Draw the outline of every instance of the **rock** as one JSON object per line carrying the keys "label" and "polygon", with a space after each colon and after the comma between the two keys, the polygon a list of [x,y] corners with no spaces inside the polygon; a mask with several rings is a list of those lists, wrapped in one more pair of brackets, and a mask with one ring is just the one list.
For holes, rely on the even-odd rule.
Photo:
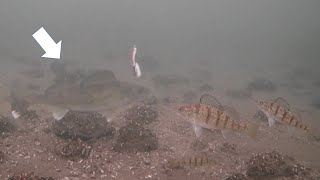
{"label": "rock", "polygon": [[10,95],[11,101],[11,111],[15,111],[19,113],[21,115],[22,115],[27,112],[28,112],[29,103],[24,99],[22,98],[17,97],[14,93],[11,93],[11,97]]}
{"label": "rock", "polygon": [[227,152],[231,153],[236,154],[237,146],[236,144],[232,144],[227,142],[225,143],[224,143],[220,149],[222,152],[226,152],[229,153]]}
{"label": "rock", "polygon": [[11,119],[6,117],[0,116],[0,135],[2,136],[8,133],[12,132],[16,129],[14,125],[13,123],[12,125],[12,121]]}
{"label": "rock", "polygon": [[158,140],[154,133],[150,130],[138,125],[134,124],[129,124],[119,129],[119,136],[117,140],[113,149],[117,152],[149,152],[158,149]]}
{"label": "rock", "polygon": [[151,123],[156,121],[158,117],[158,111],[154,108],[152,106],[144,105],[136,105],[129,109],[128,109],[125,115],[125,119],[129,122],[138,125],[143,125]]}
{"label": "rock", "polygon": [[311,105],[316,108],[319,109],[320,109],[320,97],[317,97],[313,99]]}
{"label": "rock", "polygon": [[237,99],[247,99],[252,97],[252,95],[251,91],[247,90],[244,90],[238,89],[236,90],[227,90],[226,93],[227,96]]}
{"label": "rock", "polygon": [[80,141],[75,141],[71,142],[59,145],[56,146],[55,149],[56,154],[61,156],[64,158],[68,159],[75,160],[80,158],[85,159],[89,157],[92,150],[92,147]]}
{"label": "rock", "polygon": [[5,162],[5,158],[6,158],[4,153],[1,151],[0,152],[0,164]]}
{"label": "rock", "polygon": [[252,156],[248,163],[247,164],[248,168],[246,172],[247,172],[248,177],[250,177],[254,179],[268,179],[284,177],[298,177],[302,179],[310,179],[311,172],[311,168],[307,168],[300,164],[295,163],[294,159],[291,157],[284,155],[280,154],[279,152],[273,151],[274,152],[266,153],[262,153]]}
{"label": "rock", "polygon": [[225,180],[249,180],[249,178],[247,178],[244,174],[236,173],[238,174],[234,174],[226,178]]}
{"label": "rock", "polygon": [[177,97],[173,97],[167,96],[169,97],[165,97],[161,99],[161,102],[166,104],[179,102],[179,98]]}
{"label": "rock", "polygon": [[199,89],[201,91],[206,92],[210,92],[214,90],[214,89],[211,85],[207,84],[204,84],[200,86]]}
{"label": "rock", "polygon": [[56,135],[63,138],[68,139],[77,139],[88,140],[103,137],[111,138],[113,136],[115,129],[108,123],[106,118],[101,114],[96,112],[82,111],[69,111],[62,119],[58,121],[54,121],[52,128],[52,132]]}
{"label": "rock", "polygon": [[251,91],[251,90],[260,91],[268,92],[272,92],[276,90],[276,85],[272,82],[269,80],[262,78],[257,78],[255,79],[247,85],[249,86],[246,88]]}
{"label": "rock", "polygon": [[155,57],[151,56],[142,56],[139,60],[138,58],[138,62],[141,67],[142,70],[146,72],[153,72],[159,68],[159,64],[157,60],[156,61]]}
{"label": "rock", "polygon": [[32,78],[40,78],[44,77],[44,73],[45,74],[43,69],[40,68],[42,67],[37,67],[39,68],[35,68],[22,72],[22,75]]}
{"label": "rock", "polygon": [[118,81],[115,76],[113,72],[108,70],[99,71],[99,70],[91,73],[81,80],[80,86],[81,88],[85,88],[92,87],[96,85],[100,85],[102,84],[107,86],[110,85],[117,85],[117,81]]}
{"label": "rock", "polygon": [[188,84],[189,84],[189,80],[186,78],[181,76],[175,75],[157,75],[152,78],[154,84],[156,88],[160,87],[164,87],[167,88],[173,86],[182,86]]}
{"label": "rock", "polygon": [[187,92],[183,94],[183,98],[184,102],[192,103],[193,102],[197,101],[197,96],[194,92],[190,91],[188,92]]}

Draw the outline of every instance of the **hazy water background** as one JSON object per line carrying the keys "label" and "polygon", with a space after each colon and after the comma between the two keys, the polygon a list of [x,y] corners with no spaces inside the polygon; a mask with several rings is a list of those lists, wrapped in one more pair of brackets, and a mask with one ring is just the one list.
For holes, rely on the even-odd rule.
{"label": "hazy water background", "polygon": [[163,72],[182,73],[204,69],[210,71],[216,87],[220,88],[234,86],[240,86],[254,76],[259,76],[269,78],[275,82],[278,78],[285,82],[287,73],[298,68],[312,75],[306,78],[320,77],[318,69],[319,65],[320,29],[320,2],[316,0],[300,1],[296,0],[268,1],[263,2],[251,1],[210,1],[206,0],[196,1],[151,1],[147,0],[135,1],[124,0],[114,1],[88,1],[78,0],[62,1],[58,0],[47,2],[33,0],[29,1],[2,1],[0,8],[0,32],[1,62],[23,57],[28,59],[39,59],[44,52],[31,35],[43,26],[56,42],[62,39],[62,60],[66,62],[73,61],[83,66],[98,65],[111,59],[118,59],[108,64],[109,68],[123,60],[122,69],[117,70],[115,74],[125,74],[130,71],[127,65],[129,49],[133,43],[138,45],[138,55],[153,56],[163,65]]}

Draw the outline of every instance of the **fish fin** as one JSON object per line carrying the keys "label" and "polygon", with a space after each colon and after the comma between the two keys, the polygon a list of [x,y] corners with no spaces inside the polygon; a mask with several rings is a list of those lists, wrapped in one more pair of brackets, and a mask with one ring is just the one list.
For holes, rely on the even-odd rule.
{"label": "fish fin", "polygon": [[268,117],[268,121],[269,127],[272,127],[275,123],[275,122],[274,118],[270,117]]}
{"label": "fish fin", "polygon": [[14,110],[12,111],[11,112],[11,113],[14,118],[14,119],[18,119],[21,115],[20,113]]}
{"label": "fish fin", "polygon": [[195,123],[193,123],[193,127],[197,138],[199,138],[201,136],[202,132],[202,127],[198,125]]}
{"label": "fish fin", "polygon": [[236,109],[232,106],[226,106],[228,105],[224,106],[223,105],[223,109],[225,113],[229,115],[232,119],[236,120],[240,120],[240,115]]}
{"label": "fish fin", "polygon": [[258,131],[259,125],[258,123],[248,123],[247,128],[247,133],[251,138],[255,138]]}
{"label": "fish fin", "polygon": [[264,112],[260,110],[257,110],[253,117],[253,121],[254,120],[257,122],[264,121],[268,121],[268,118]]}
{"label": "fish fin", "polygon": [[69,109],[56,109],[52,111],[52,113],[53,117],[57,120],[61,120],[69,111]]}
{"label": "fish fin", "polygon": [[278,97],[274,100],[273,101],[273,102],[283,107],[283,108],[287,108],[285,109],[290,110],[290,106],[288,102],[282,97]]}
{"label": "fish fin", "polygon": [[230,138],[231,137],[233,132],[231,130],[227,129],[221,129],[221,133],[223,137],[223,138],[227,139],[225,138]]}
{"label": "fish fin", "polygon": [[223,106],[221,104],[217,99],[217,98],[209,94],[203,94],[200,98],[200,103],[203,104],[204,104],[215,107],[221,110],[223,110]]}

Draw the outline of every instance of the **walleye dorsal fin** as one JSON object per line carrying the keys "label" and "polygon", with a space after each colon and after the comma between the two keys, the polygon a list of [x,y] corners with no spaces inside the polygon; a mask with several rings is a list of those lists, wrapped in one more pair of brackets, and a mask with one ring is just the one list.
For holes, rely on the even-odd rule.
{"label": "walleye dorsal fin", "polygon": [[288,109],[286,110],[290,110],[290,106],[288,102],[282,97],[278,97],[272,101],[274,102],[272,103],[275,103],[281,106],[282,107]]}
{"label": "walleye dorsal fin", "polygon": [[236,120],[240,120],[240,115],[236,109],[232,106],[225,105],[224,107],[223,105],[223,109],[225,113],[229,115],[232,119]]}
{"label": "walleye dorsal fin", "polygon": [[200,98],[200,104],[204,104],[207,105],[212,106],[218,109],[223,110],[223,106],[221,104],[217,99],[217,98],[209,94],[203,94]]}

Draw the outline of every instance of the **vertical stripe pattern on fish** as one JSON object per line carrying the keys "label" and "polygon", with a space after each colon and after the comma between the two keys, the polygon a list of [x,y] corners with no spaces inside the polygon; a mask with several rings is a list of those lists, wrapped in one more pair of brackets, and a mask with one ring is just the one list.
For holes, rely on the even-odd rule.
{"label": "vertical stripe pattern on fish", "polygon": [[213,162],[212,160],[208,160],[210,159],[206,156],[205,155],[201,156],[196,156],[186,157],[179,159],[173,159],[168,161],[168,168],[172,169],[186,167],[196,167],[205,166]]}
{"label": "vertical stripe pattern on fish", "polygon": [[273,119],[288,125],[296,128],[301,129],[307,132],[310,129],[300,121],[300,118],[299,118],[292,113],[288,108],[282,106],[277,103],[273,102],[268,102],[259,100],[259,101],[256,102],[259,109],[265,113],[268,118],[273,118]]}
{"label": "vertical stripe pattern on fish", "polygon": [[178,110],[180,114],[184,116],[188,119],[192,121],[196,124],[204,128],[213,129],[228,129],[246,132],[249,136],[253,137],[256,135],[257,129],[258,127],[254,124],[241,122],[237,120],[234,119],[224,111],[220,108],[218,108],[204,104],[187,104],[189,105],[184,105],[180,106]]}

